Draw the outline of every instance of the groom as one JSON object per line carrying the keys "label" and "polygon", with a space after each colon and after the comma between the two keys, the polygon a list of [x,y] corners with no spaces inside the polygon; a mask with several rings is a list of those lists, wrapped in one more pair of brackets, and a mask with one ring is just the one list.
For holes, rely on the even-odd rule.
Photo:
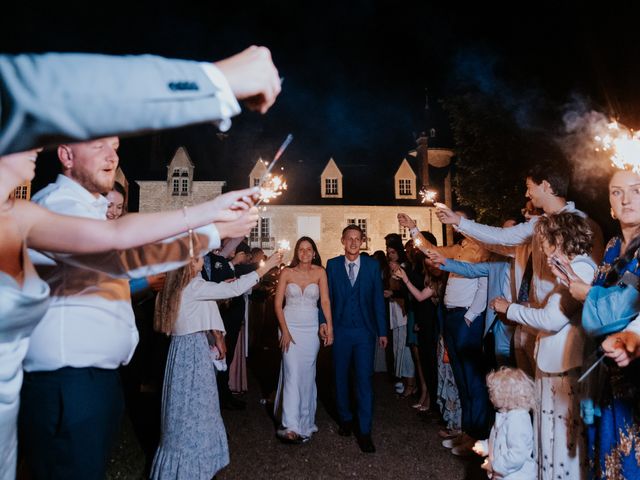
{"label": "groom", "polygon": [[[371,436],[373,401],[372,377],[374,370],[374,357],[377,341],[383,349],[387,344],[387,330],[381,273],[378,262],[372,258],[360,255],[360,249],[363,239],[363,233],[359,226],[350,224],[343,231],[341,240],[346,254],[330,259],[327,264],[327,269],[334,333],[333,354],[336,389],[336,400],[339,418],[339,434],[343,436],[351,435],[353,424],[353,416],[350,410],[349,393],[349,374],[352,363],[355,376],[358,427],[356,430],[358,443],[362,451],[372,453],[375,449]],[[326,335],[326,324],[322,323],[320,329],[321,337]]]}

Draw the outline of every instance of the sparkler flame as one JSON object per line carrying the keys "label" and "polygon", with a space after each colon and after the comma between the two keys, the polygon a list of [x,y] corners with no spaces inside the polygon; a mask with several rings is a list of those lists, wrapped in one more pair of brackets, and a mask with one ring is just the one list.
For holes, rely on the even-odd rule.
{"label": "sparkler flame", "polygon": [[284,239],[279,241],[278,242],[278,250],[283,251],[288,251],[291,249],[289,240]]}
{"label": "sparkler flame", "polygon": [[419,194],[421,198],[421,202],[422,204],[429,203],[434,203],[437,198],[438,192],[434,190],[427,189],[423,187],[420,191]]}
{"label": "sparkler flame", "polygon": [[281,195],[287,188],[287,183],[281,175],[275,175],[269,174],[260,188],[259,195],[259,200],[258,204],[263,202],[268,203],[273,199]]}
{"label": "sparkler flame", "polygon": [[610,159],[614,167],[625,170],[632,170],[635,174],[640,174],[640,132],[634,132],[625,126],[613,121],[607,125],[607,130],[601,134],[595,135],[594,139],[601,147],[595,150],[611,153]]}

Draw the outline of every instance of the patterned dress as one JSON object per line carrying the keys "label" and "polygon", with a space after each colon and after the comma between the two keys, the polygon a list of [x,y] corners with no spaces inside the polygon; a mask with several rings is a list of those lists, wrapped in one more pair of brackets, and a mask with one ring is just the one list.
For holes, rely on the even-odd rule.
{"label": "patterned dress", "polygon": [[[640,479],[640,396],[638,386],[640,382],[640,362],[636,361],[625,368],[619,368],[615,364],[603,363],[597,375],[601,380],[594,390],[600,393],[600,397],[596,399],[595,417],[587,426],[587,436],[590,473],[590,478],[611,480]],[[612,265],[621,254],[622,239],[618,237],[611,240],[607,246],[604,258],[593,285],[604,285],[606,276]],[[620,276],[626,271],[639,275],[638,259],[634,257],[624,268]]]}

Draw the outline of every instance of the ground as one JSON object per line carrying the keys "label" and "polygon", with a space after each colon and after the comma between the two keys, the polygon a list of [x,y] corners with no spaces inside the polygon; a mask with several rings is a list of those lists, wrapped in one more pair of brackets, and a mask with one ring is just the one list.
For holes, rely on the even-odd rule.
{"label": "ground", "polygon": [[[222,411],[228,434],[231,459],[230,465],[216,476],[219,480],[292,478],[307,479],[338,479],[342,478],[387,479],[486,479],[479,467],[479,458],[464,459],[453,456],[440,443],[437,433],[439,426],[434,420],[422,420],[410,406],[414,399],[399,399],[393,392],[393,386],[386,374],[380,373],[375,376],[374,384],[376,393],[373,438],[377,451],[374,455],[360,452],[354,437],[343,438],[337,434],[337,426],[322,401],[318,403],[317,422],[319,430],[308,444],[300,445],[283,444],[275,436],[275,429],[267,408],[261,401],[257,379],[250,377],[250,391],[242,397],[247,401],[247,409],[243,411]],[[142,454],[129,425],[125,419],[122,436],[111,461],[108,480],[124,479],[139,480],[143,466]],[[319,382],[326,382],[327,376],[319,376]]]}

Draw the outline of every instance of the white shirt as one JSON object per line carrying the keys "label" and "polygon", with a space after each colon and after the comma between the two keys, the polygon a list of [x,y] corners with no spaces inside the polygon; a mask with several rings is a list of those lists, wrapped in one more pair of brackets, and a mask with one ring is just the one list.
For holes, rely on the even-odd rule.
{"label": "white shirt", "polygon": [[171,334],[176,336],[189,334],[202,331],[214,330],[225,331],[224,325],[216,301],[240,296],[247,290],[258,283],[259,277],[256,272],[251,272],[231,282],[222,282],[218,283],[206,281],[199,274],[186,286],[182,293],[181,303],[176,321],[172,329]]}
{"label": "white shirt", "polygon": [[235,97],[225,76],[214,64],[206,62],[201,62],[201,66],[204,72],[215,87],[219,89],[218,95],[220,106],[220,110],[221,120],[215,122],[217,126],[222,132],[226,132],[231,126],[231,117],[239,113],[241,109]]}
{"label": "white shirt", "polygon": [[[130,301],[128,278],[142,277],[178,268],[189,261],[188,237],[184,235],[134,249],[79,256],[43,253],[30,250],[30,256],[40,275],[50,286],[52,299],[47,313],[33,331],[23,368],[28,371],[50,371],[65,367],[94,367],[114,369],[130,360],[138,341],[138,334]],[[55,182],[36,194],[32,200],[42,206],[58,213],[106,221],[107,200],[101,196],[96,198],[79,184],[60,174]],[[195,229],[197,244],[201,249],[195,253],[200,256],[221,244],[215,225]]]}
{"label": "white shirt", "polygon": [[347,278],[349,275],[349,264],[353,263],[354,265],[353,269],[354,275],[354,284],[357,279],[359,271],[360,265],[360,255],[358,255],[358,257],[353,261],[348,260],[346,256],[345,257],[345,267],[347,274]]}

